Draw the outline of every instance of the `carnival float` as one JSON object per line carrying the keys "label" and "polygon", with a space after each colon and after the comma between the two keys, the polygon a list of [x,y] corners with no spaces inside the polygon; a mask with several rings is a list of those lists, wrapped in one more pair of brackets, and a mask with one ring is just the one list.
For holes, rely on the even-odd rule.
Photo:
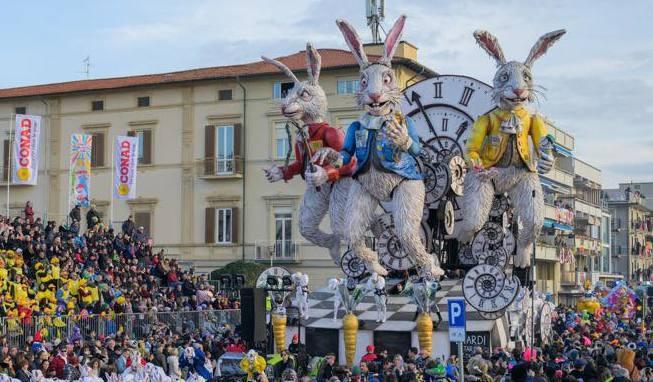
{"label": "carnival float", "polygon": [[[357,31],[344,19],[336,22],[360,69],[359,88],[355,98],[362,115],[344,132],[326,122],[327,98],[319,83],[321,56],[309,42],[306,49],[307,80],[301,82],[284,63],[263,57],[291,79],[294,85],[282,102],[281,111],[294,135],[295,161],[272,166],[263,170],[270,183],[301,176],[307,184],[299,212],[299,230],[308,241],[327,249],[346,277],[334,276],[314,301],[310,301],[307,278],[292,277],[299,318],[306,320],[313,310],[322,315],[313,319],[314,326],[343,330],[339,342],[344,355],[340,359],[349,365],[371,338],[360,331],[406,330],[414,343],[431,354],[446,355],[449,347],[440,307],[451,296],[464,296],[471,319],[494,340],[494,346],[525,348],[546,343],[550,337],[552,304],[533,290],[534,243],[543,225],[543,195],[538,175],[552,170],[554,138],[548,134],[548,120],[527,108],[539,92],[532,73],[533,64],[565,33],[564,29],[545,34],[533,45],[525,61],[507,61],[497,38],[485,30],[472,33],[477,43],[497,63],[492,86],[470,77],[458,75],[437,75],[400,90],[391,62],[401,38],[407,17],[401,15],[387,33],[381,56],[369,60]],[[271,318],[277,348],[284,347],[287,321],[284,308],[292,298],[290,293],[270,291],[272,301],[278,301]],[[319,227],[328,213],[332,233],[322,232]],[[369,305],[356,317],[360,303]],[[341,254],[341,243],[348,248]],[[392,318],[402,316],[402,323]]]}

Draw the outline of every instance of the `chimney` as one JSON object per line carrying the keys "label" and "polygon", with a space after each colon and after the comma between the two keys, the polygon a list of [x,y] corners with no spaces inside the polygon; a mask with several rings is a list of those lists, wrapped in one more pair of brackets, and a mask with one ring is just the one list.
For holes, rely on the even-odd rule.
{"label": "chimney", "polygon": [[[402,58],[417,61],[417,52],[418,48],[412,44],[408,42],[401,40],[396,50],[393,58]],[[369,43],[364,45],[364,51],[368,56],[372,55],[379,56],[383,56],[383,50],[384,44],[379,44]]]}

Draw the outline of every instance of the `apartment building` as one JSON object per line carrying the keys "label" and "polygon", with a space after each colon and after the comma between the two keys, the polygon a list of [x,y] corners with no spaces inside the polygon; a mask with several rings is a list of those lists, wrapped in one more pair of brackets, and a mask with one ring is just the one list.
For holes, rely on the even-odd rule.
{"label": "apartment building", "polygon": [[[247,64],[190,70],[172,73],[70,82],[0,90],[0,134],[4,139],[4,168],[8,165],[9,135],[15,114],[33,114],[43,116],[38,186],[7,185],[6,171],[0,185],[3,202],[8,197],[11,214],[18,214],[28,200],[33,202],[37,216],[62,222],[69,211],[69,166],[71,133],[93,134],[92,174],[90,192],[92,202],[117,229],[129,214],[152,236],[155,243],[186,264],[193,264],[198,272],[210,271],[232,261],[242,259],[280,264],[307,272],[317,284],[339,273],[324,250],[309,244],[300,236],[297,224],[298,207],[305,188],[301,178],[269,185],[261,170],[272,164],[283,165],[288,147],[285,118],[279,112],[279,102],[294,84],[273,66],[260,61]],[[322,66],[320,81],[329,99],[328,122],[343,127],[359,116],[352,93],[357,87],[359,67],[349,51],[321,48]],[[136,200],[110,202],[112,143],[117,135],[139,136],[139,160]],[[393,63],[401,87],[436,74],[417,62],[417,48],[403,41],[397,49]],[[305,51],[278,58],[302,79],[306,77]],[[368,55],[374,60],[381,50],[378,45],[367,45]]]}
{"label": "apartment building", "polygon": [[625,187],[622,189],[605,189],[604,193],[611,216],[612,222],[611,230],[612,238],[612,250],[614,254],[614,260],[613,267],[616,272],[622,274],[627,280],[648,281],[653,268],[653,221],[652,210],[645,205],[644,199],[639,191],[632,191],[632,188]]}

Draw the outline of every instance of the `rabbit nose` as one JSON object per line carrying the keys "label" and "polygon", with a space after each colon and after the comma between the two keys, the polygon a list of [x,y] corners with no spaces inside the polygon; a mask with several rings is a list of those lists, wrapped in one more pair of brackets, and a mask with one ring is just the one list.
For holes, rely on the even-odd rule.
{"label": "rabbit nose", "polygon": [[526,89],[520,88],[515,88],[517,89],[513,89],[513,93],[518,96],[521,97],[522,97],[523,94],[526,93]]}
{"label": "rabbit nose", "polygon": [[370,93],[369,96],[371,100],[378,103],[382,95],[381,93]]}

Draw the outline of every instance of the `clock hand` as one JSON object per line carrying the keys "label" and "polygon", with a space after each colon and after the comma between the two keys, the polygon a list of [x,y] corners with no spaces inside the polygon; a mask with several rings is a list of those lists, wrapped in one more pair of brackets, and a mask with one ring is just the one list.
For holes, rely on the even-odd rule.
{"label": "clock hand", "polygon": [[456,141],[458,142],[463,133],[465,132],[468,127],[469,124],[468,121],[465,121],[461,123],[456,132]]}
{"label": "clock hand", "polygon": [[436,131],[421,102],[421,97],[417,92],[413,91],[411,95],[411,100],[417,104],[421,112],[424,116],[428,125],[429,129],[434,136],[438,142],[441,150],[445,149],[444,148],[442,142],[440,141]]}

